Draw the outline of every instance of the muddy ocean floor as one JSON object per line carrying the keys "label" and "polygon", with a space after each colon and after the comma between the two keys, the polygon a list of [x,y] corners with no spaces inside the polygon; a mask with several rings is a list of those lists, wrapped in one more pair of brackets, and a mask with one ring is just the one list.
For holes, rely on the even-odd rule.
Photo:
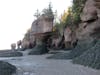
{"label": "muddy ocean floor", "polygon": [[22,57],[0,57],[0,60],[2,60],[10,63],[14,65],[18,68],[18,69],[16,74],[13,75],[100,75],[100,70],[96,70],[86,67],[80,65],[76,65],[71,63],[71,60],[57,60],[51,59],[47,59],[45,58],[49,56],[52,54],[47,54],[43,55],[32,55],[28,56],[26,55]]}

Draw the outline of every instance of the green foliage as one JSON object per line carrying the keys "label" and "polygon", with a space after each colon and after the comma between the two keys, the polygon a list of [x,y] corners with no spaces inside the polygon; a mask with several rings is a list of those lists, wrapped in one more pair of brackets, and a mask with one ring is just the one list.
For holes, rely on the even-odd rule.
{"label": "green foliage", "polygon": [[47,17],[54,18],[53,9],[52,11],[51,1],[48,6],[48,8],[44,8],[41,13],[40,11],[39,13],[39,10],[37,9],[34,15],[35,18],[36,16],[36,19],[40,17],[42,15],[49,16]]}
{"label": "green foliage", "polygon": [[40,17],[40,13],[38,9],[37,9],[35,14],[33,15],[37,18]]}
{"label": "green foliage", "polygon": [[56,31],[58,31],[60,36],[62,36],[63,35],[64,23],[62,22],[58,23],[56,23],[55,26]]}
{"label": "green foliage", "polygon": [[51,18],[54,18],[54,16],[51,4],[50,2],[48,8],[43,9],[43,14],[41,15],[45,15]]}
{"label": "green foliage", "polygon": [[73,0],[73,4],[72,8],[73,18],[74,21],[72,21],[76,24],[78,24],[81,20],[80,19],[80,15],[82,11],[85,4],[86,0]]}
{"label": "green foliage", "polygon": [[72,8],[69,8],[68,10],[68,14],[65,21],[65,25],[66,27],[69,26],[67,27],[72,26],[72,22],[73,24],[72,20],[73,16],[72,18]]}
{"label": "green foliage", "polygon": [[65,26],[68,26],[73,27],[75,24],[76,26],[81,22],[80,15],[81,13],[85,4],[86,0],[73,0],[73,4],[71,8],[69,8],[68,13],[69,13],[67,17],[66,18]]}
{"label": "green foliage", "polygon": [[30,33],[28,31],[25,35],[24,39],[29,40],[30,40]]}

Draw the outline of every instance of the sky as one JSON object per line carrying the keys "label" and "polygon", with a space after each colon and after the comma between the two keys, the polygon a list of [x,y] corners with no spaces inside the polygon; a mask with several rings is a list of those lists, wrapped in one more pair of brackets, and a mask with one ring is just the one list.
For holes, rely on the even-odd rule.
{"label": "sky", "polygon": [[53,11],[57,10],[58,14],[59,17],[64,11],[65,9],[66,11],[68,7],[71,6],[72,0],[0,0],[0,50],[5,49],[9,49],[11,44],[12,43],[16,43],[16,42],[24,37],[24,35],[29,28],[30,28],[32,23],[34,20],[34,16],[33,16],[37,9],[40,11],[42,11],[42,9],[47,8],[50,1],[52,3]]}

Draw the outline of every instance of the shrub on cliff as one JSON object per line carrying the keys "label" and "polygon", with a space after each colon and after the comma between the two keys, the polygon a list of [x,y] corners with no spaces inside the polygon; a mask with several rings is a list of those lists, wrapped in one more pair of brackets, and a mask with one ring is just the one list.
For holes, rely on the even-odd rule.
{"label": "shrub on cliff", "polygon": [[78,23],[82,20],[80,20],[80,15],[85,5],[86,0],[73,0],[72,10],[73,16],[73,22],[76,24],[80,24]]}
{"label": "shrub on cliff", "polygon": [[73,2],[72,7],[69,8],[67,18],[66,16],[65,23],[66,28],[67,26],[73,29],[76,25],[76,28],[81,21],[80,17],[80,13],[81,14],[83,9],[85,5],[86,0],[73,0]]}

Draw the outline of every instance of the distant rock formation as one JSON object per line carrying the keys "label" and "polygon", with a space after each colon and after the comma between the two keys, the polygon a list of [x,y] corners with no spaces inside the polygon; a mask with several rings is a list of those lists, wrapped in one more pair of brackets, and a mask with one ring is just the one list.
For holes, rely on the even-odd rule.
{"label": "distant rock formation", "polygon": [[18,42],[17,40],[17,46],[19,50],[21,47],[21,45],[22,41],[20,39]]}
{"label": "distant rock formation", "polygon": [[16,49],[16,43],[12,43],[11,45],[11,49],[14,50]]}

